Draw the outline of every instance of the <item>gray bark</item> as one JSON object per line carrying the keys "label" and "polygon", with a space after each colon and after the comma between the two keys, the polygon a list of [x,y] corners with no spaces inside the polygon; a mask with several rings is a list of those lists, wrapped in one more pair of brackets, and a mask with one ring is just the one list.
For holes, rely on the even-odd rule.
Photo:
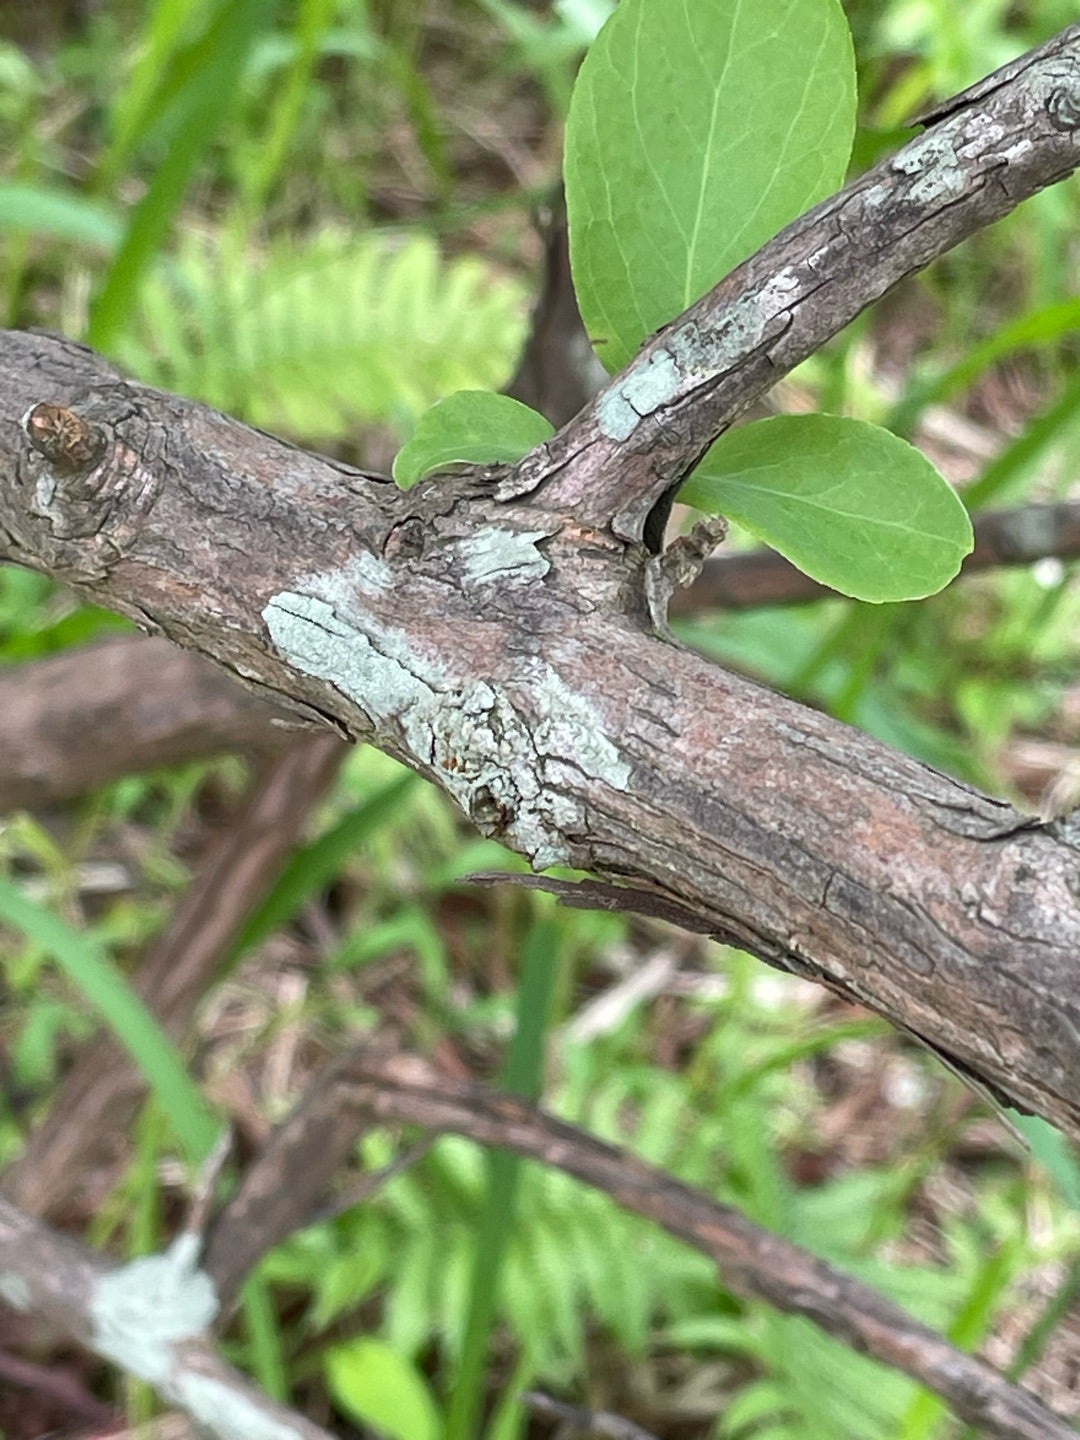
{"label": "gray bark", "polygon": [[438,476],[404,495],[383,480],[303,452],[195,404],[125,381],[88,350],[48,336],[8,333],[0,337],[0,556],[44,570],[173,640],[203,652],[271,697],[398,756],[450,792],[478,827],[528,856],[537,867],[565,863],[635,885],[694,914],[703,928],[884,1013],[1008,1094],[1080,1137],[1079,825],[1038,823],[847,728],[710,664],[672,642],[664,625],[665,595],[696,568],[692,544],[654,557],[644,543],[673,486],[736,412],[902,277],[1080,163],[1080,25],[939,112],[927,133],[788,229],[653,340],[580,416],[514,468]]}
{"label": "gray bark", "polygon": [[132,1375],[149,1381],[166,1402],[177,1405],[201,1427],[200,1433],[226,1440],[242,1435],[252,1440],[334,1440],[328,1431],[270,1399],[218,1356],[205,1336],[218,1308],[211,1281],[195,1265],[197,1248],[192,1236],[181,1236],[167,1255],[144,1257],[120,1268],[106,1264],[63,1235],[57,1234],[0,1200],[0,1300],[19,1311],[33,1314]]}

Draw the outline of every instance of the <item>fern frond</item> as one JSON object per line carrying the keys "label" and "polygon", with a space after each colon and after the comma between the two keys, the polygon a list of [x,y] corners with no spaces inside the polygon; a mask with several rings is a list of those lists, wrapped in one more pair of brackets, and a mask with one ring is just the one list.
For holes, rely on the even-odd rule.
{"label": "fern frond", "polygon": [[417,415],[457,388],[498,388],[509,375],[524,336],[528,295],[523,284],[473,256],[445,260],[429,235],[382,231],[353,238],[328,229],[300,244],[277,242],[261,256],[244,257],[244,263],[221,259],[212,236],[189,234],[142,286],[137,316],[113,347],[113,356],[141,379],[195,397],[258,425],[315,445],[341,440],[362,425],[389,424],[405,437]]}

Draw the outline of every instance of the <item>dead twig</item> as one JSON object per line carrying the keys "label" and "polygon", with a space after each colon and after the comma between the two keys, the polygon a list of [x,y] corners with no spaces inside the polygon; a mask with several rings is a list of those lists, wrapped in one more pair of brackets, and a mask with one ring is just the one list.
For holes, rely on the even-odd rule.
{"label": "dead twig", "polygon": [[549,1115],[528,1102],[475,1083],[454,1080],[419,1058],[364,1048],[332,1064],[265,1148],[211,1233],[205,1264],[226,1303],[260,1256],[310,1214],[313,1199],[363,1132],[378,1125],[414,1125],[427,1132],[456,1134],[557,1167],[607,1194],[630,1211],[647,1217],[716,1261],[726,1287],[807,1319],[857,1351],[902,1371],[944,1399],[961,1419],[1002,1440],[1074,1440],[1073,1431],[1028,1392],[1010,1383],[989,1365],[962,1352],[873,1289],[670,1175]]}

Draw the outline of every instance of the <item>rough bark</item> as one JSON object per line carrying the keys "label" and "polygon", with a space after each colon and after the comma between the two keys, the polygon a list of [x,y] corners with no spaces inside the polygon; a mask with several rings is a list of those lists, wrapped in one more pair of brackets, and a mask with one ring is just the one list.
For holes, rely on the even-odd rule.
{"label": "rough bark", "polygon": [[[124,776],[214,756],[230,750],[265,752],[284,748],[293,719],[283,708],[268,705],[195,653],[181,651],[167,641],[124,634],[77,649],[0,670],[0,714],[3,718],[3,747],[0,751],[0,813],[16,808],[39,809],[78,797]],[[711,608],[738,609],[802,603],[833,594],[773,551],[759,550],[709,560],[691,586],[672,595],[671,616],[687,617]],[[1043,558],[1073,559],[1080,554],[1080,502],[1027,505],[975,517],[975,549],[963,566],[963,576],[996,567],[1023,566]],[[1063,767],[1061,754],[1033,769],[1035,791]]]}
{"label": "rough bark", "polygon": [[125,381],[86,349],[51,337],[7,333],[0,341],[0,555],[54,574],[346,734],[374,741],[446,788],[478,826],[545,866],[562,863],[633,881],[694,913],[707,930],[875,1008],[1080,1137],[1080,1002],[1074,977],[1080,945],[1080,825],[1038,823],[855,732],[715,667],[671,642],[663,623],[667,592],[696,568],[693,543],[654,557],[644,543],[677,480],[736,412],[896,281],[1080,163],[1080,25],[942,110],[927,133],[784,232],[662,333],[573,422],[514,468],[437,476],[404,495],[383,480],[305,453],[194,404]]}
{"label": "rough bark", "polygon": [[182,1408],[201,1428],[200,1433],[229,1440],[241,1435],[257,1440],[334,1440],[326,1430],[270,1399],[218,1356],[205,1335],[218,1309],[211,1282],[196,1266],[197,1246],[192,1236],[183,1236],[166,1256],[145,1257],[123,1267],[112,1267],[66,1237],[59,1235],[0,1200],[0,1301],[46,1321],[102,1357],[152,1384],[163,1399]]}

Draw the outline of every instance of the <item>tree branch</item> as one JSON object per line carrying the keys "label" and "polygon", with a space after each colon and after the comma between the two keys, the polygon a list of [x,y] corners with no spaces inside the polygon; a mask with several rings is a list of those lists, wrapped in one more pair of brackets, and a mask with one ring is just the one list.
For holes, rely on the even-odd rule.
{"label": "tree branch", "polygon": [[327,1431],[271,1400],[218,1356],[205,1335],[218,1307],[211,1283],[194,1265],[190,1236],[183,1237],[166,1256],[146,1257],[119,1268],[111,1267],[71,1240],[53,1232],[0,1199],[0,1299],[17,1310],[32,1313],[129,1374],[148,1381],[165,1401],[175,1405],[204,1427],[204,1433],[230,1440],[241,1434],[257,1440],[334,1440]]}
{"label": "tree branch", "polygon": [[79,796],[122,777],[149,769],[208,758],[233,749],[281,750],[288,741],[288,731],[272,723],[294,719],[285,711],[271,707],[204,660],[161,641],[126,635],[0,670],[0,714],[3,718],[3,752],[0,758],[0,813],[19,808],[40,808]]}
{"label": "tree branch", "polygon": [[[208,655],[274,697],[396,755],[451,793],[480,830],[527,854],[537,868],[565,863],[657,892],[746,949],[876,1009],[1080,1138],[1080,1001],[1074,975],[1080,944],[1080,825],[1038,823],[849,729],[715,667],[664,639],[664,598],[682,557],[653,557],[604,522],[617,503],[620,530],[637,533],[655,493],[679,471],[746,398],[813,344],[875,296],[895,278],[1076,164],[1080,149],[1080,27],[1073,27],[891,162],[798,222],[702,302],[729,346],[723,379],[693,377],[621,440],[597,436],[603,401],[513,470],[481,469],[426,480],[405,495],[384,480],[303,452],[196,405],[124,380],[87,349],[49,337],[8,333],[0,338],[0,554],[67,579],[101,602]],[[606,392],[609,397],[665,347],[661,338]],[[800,287],[823,292],[793,315],[789,303]],[[697,335],[700,320],[682,319],[664,335]],[[825,285],[826,257],[844,272]],[[889,268],[890,245],[907,257]]]}
{"label": "tree branch", "polygon": [[725,1285],[740,1294],[762,1299],[785,1313],[801,1315],[853,1348],[901,1371],[944,1398],[959,1417],[1002,1440],[1065,1440],[1074,1433],[1029,1393],[1005,1380],[987,1364],[958,1350],[891,1301],[798,1246],[760,1228],[738,1212],[632,1156],[550,1116],[523,1099],[449,1077],[415,1056],[383,1055],[364,1048],[333,1064],[270,1142],[212,1232],[205,1268],[228,1297],[264,1251],[280,1241],[309,1209],[341,1159],[365,1129],[384,1124],[411,1124],[430,1132],[453,1133],[551,1165],[612,1196],[624,1208],[651,1219],[716,1262]]}
{"label": "tree branch", "polygon": [[[292,718],[283,708],[270,706],[195,653],[181,651],[166,641],[123,635],[0,670],[0,715],[4,716],[3,752],[0,756],[0,811],[48,806],[77,797],[129,774],[216,756],[230,750],[273,751],[285,747]],[[692,585],[673,594],[669,614],[682,618],[709,609],[739,610],[805,602],[834,595],[772,550],[757,550],[709,559]],[[1080,556],[1080,501],[1020,506],[975,516],[975,549],[965,562],[961,577],[999,567],[1024,566],[1048,557],[1068,561]]]}
{"label": "tree branch", "polygon": [[931,128],[833,197],[808,211],[653,338],[576,419],[518,468],[504,494],[544,486],[546,505],[569,510],[585,523],[608,526],[625,539],[641,540],[649,513],[682,479],[739,412],[899,282],[1045,187],[1070,175],[1080,160],[1080,24],[1076,24],[924,118]]}

